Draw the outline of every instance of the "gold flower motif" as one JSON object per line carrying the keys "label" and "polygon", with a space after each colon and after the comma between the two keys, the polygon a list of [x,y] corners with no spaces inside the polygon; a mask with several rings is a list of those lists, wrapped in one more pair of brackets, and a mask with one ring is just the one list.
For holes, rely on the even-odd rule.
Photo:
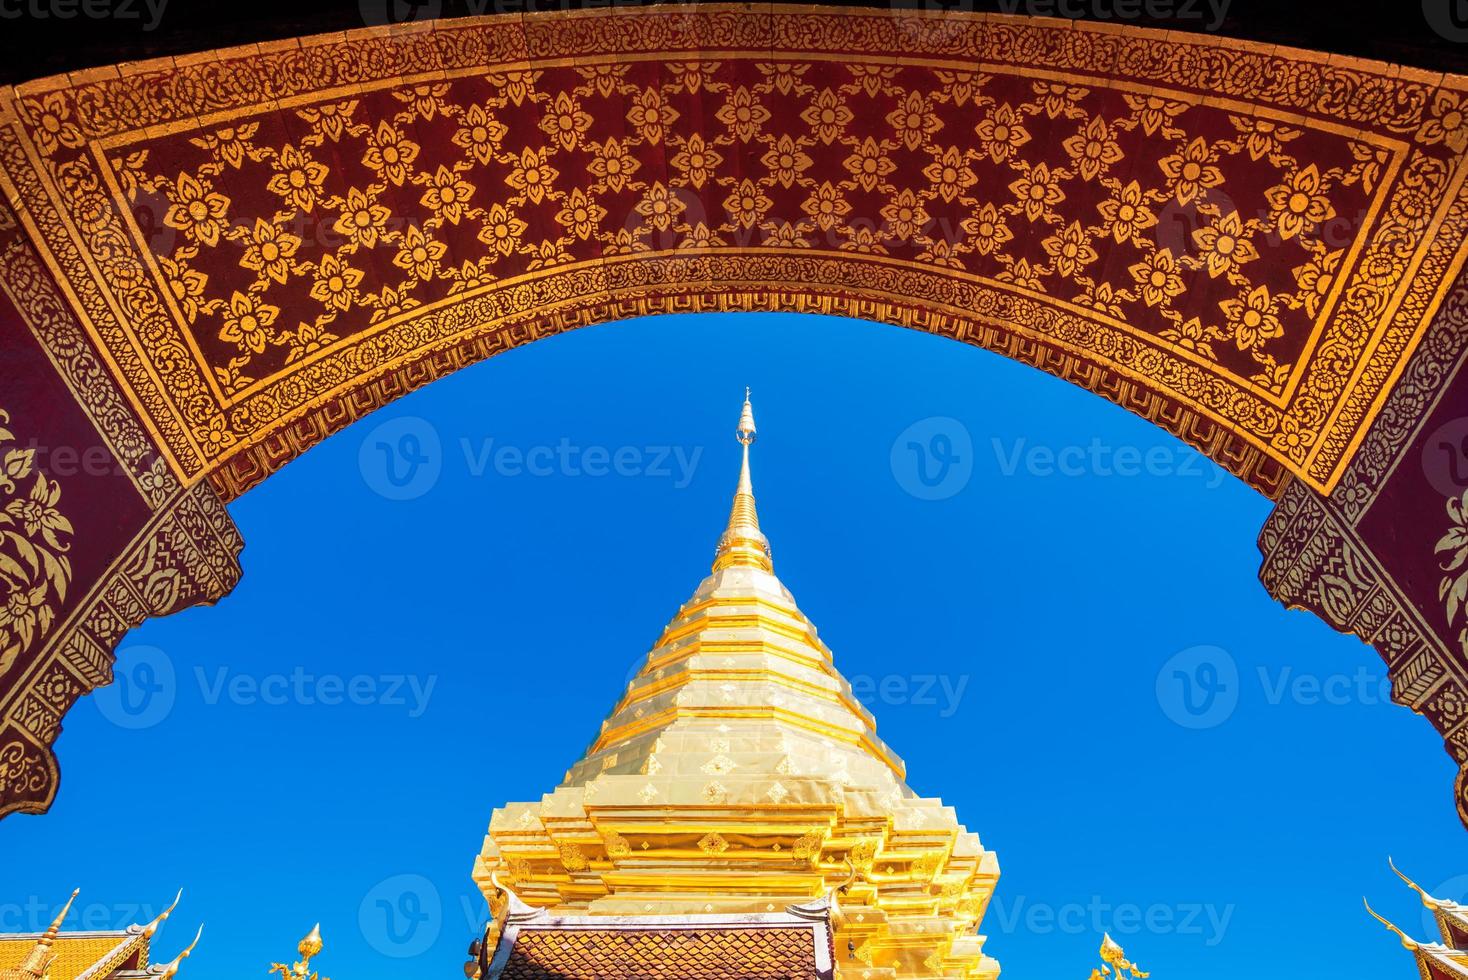
{"label": "gold flower motif", "polygon": [[[587,169],[610,190],[620,191],[627,187],[633,174],[640,168],[640,162],[615,138],[610,137],[601,144],[591,143],[589,147],[593,155]],[[710,150],[706,160],[700,158],[700,163],[706,163],[709,168],[706,173],[699,171],[695,178],[692,161],[693,157],[687,154],[694,140],[698,140],[700,149],[703,145],[701,140],[696,134],[685,143],[685,151],[673,157],[674,166],[682,169],[687,165],[689,178],[697,188],[705,178],[713,175],[713,170],[722,159],[718,154]],[[684,162],[679,164],[680,157]]]}
{"label": "gold flower motif", "polygon": [[1083,179],[1088,181],[1093,180],[1105,173],[1112,165],[1120,161],[1124,155],[1112,129],[1100,115],[1092,117],[1082,131],[1063,141],[1062,146],[1071,157]]}
{"label": "gold flower motif", "polygon": [[24,99],[21,103],[32,124],[34,136],[43,155],[51,156],[62,146],[75,149],[83,144],[85,138],[78,126],[72,121],[69,104],[60,92],[51,92],[38,99]]}
{"label": "gold flower motif", "polygon": [[853,120],[854,114],[846,105],[843,97],[829,88],[825,88],[814,98],[809,106],[802,111],[800,119],[811,127],[816,137],[824,144],[829,145],[844,133],[847,125]]}
{"label": "gold flower motif", "polygon": [[658,144],[663,140],[665,128],[670,126],[679,118],[679,114],[674,107],[667,103],[658,89],[649,87],[634,97],[626,113],[626,119],[649,143]]}
{"label": "gold flower motif", "polygon": [[767,152],[761,157],[761,161],[769,170],[776,183],[783,187],[791,187],[805,170],[811,166],[813,160],[802,149],[795,139],[787,133],[778,138]]}
{"label": "gold flower motif", "polygon": [[158,260],[160,269],[176,304],[187,319],[191,322],[196,319],[202,307],[207,276],[203,273],[189,268],[165,256],[160,256]]}
{"label": "gold flower motif", "polygon": [[510,175],[505,179],[508,185],[521,193],[533,203],[540,203],[554,184],[559,175],[558,171],[547,162],[547,150],[543,148],[538,149],[527,146],[515,162]]}
{"label": "gold flower motif", "polygon": [[1146,197],[1136,180],[1124,186],[1116,186],[1111,198],[1098,204],[1097,208],[1103,220],[1103,228],[1119,245],[1139,236],[1146,230],[1158,224],[1158,219],[1148,205]]}
{"label": "gold flower motif", "polygon": [[301,246],[301,239],[257,217],[246,239],[245,252],[239,260],[241,266],[281,283],[291,276],[291,261]]}
{"label": "gold flower motif", "polygon": [[427,280],[432,278],[438,264],[447,253],[447,247],[444,243],[429,239],[418,226],[409,226],[400,242],[398,251],[392,260],[393,265],[419,280]]}
{"label": "gold flower motif", "polygon": [[722,155],[708,145],[700,134],[694,132],[683,142],[678,152],[674,154],[670,161],[673,167],[682,173],[690,185],[697,189],[716,175],[717,169],[723,161]]}
{"label": "gold flower motif", "polygon": [[815,222],[817,227],[824,231],[829,231],[851,211],[851,205],[839,188],[827,180],[812,191],[800,207]]}
{"label": "gold flower motif", "polygon": [[1313,256],[1309,262],[1291,270],[1300,291],[1298,299],[1312,318],[1318,314],[1334,282],[1343,254],[1343,249],[1329,252],[1320,252]]}
{"label": "gold flower motif", "polygon": [[483,219],[483,225],[478,235],[478,240],[489,246],[495,251],[505,256],[512,254],[528,226],[503,204],[497,203],[490,207]]}
{"label": "gold flower motif", "polygon": [[327,166],[312,159],[306,151],[287,144],[272,162],[272,166],[277,172],[268,183],[268,189],[302,211],[312,211],[328,173]]}
{"label": "gold flower motif", "polygon": [[421,148],[387,122],[379,122],[376,133],[368,139],[368,148],[362,158],[362,163],[374,171],[380,178],[400,187],[408,177],[409,169],[419,154]]}
{"label": "gold flower motif", "polygon": [[635,207],[636,212],[641,215],[654,228],[659,231],[667,231],[685,209],[686,205],[660,181],[654,183],[647,191]]}
{"label": "gold flower motif", "polygon": [[1008,228],[1003,213],[992,204],[986,203],[976,210],[972,216],[961,222],[960,228],[972,238],[972,249],[982,255],[988,255],[1000,253],[1004,245],[1015,237]]}
{"label": "gold flower motif", "polygon": [[1009,189],[1017,198],[1019,208],[1032,223],[1046,218],[1052,207],[1064,200],[1066,196],[1059,184],[1058,175],[1042,162],[1030,168],[1024,175],[1010,184]]}
{"label": "gold flower motif", "polygon": [[915,237],[930,218],[917,195],[908,189],[904,189],[882,208],[880,213],[886,224],[887,233],[892,237],[899,239],[909,239]]}
{"label": "gold flower motif", "polygon": [[583,240],[590,239],[600,222],[607,214],[606,209],[598,205],[582,188],[574,188],[564,199],[562,207],[556,216],[556,220],[575,238]]}
{"label": "gold flower motif", "polygon": [[760,186],[751,179],[746,178],[725,198],[724,205],[735,225],[747,228],[752,227],[758,222],[765,211],[772,206],[772,202],[764,194]]}
{"label": "gold flower motif", "polygon": [[955,146],[950,146],[941,153],[924,169],[923,174],[934,186],[934,191],[943,201],[951,203],[978,180],[972,169],[967,164],[963,153]]}
{"label": "gold flower motif", "polygon": [[931,135],[942,128],[942,123],[932,111],[921,91],[914,89],[908,91],[898,106],[885,117],[887,122],[893,126],[897,139],[911,150],[918,150]]}
{"label": "gold flower motif", "polygon": [[715,119],[729,127],[734,136],[742,142],[749,142],[772,115],[745,86],[740,86],[716,112]]}
{"label": "gold flower motif", "polygon": [[1170,249],[1163,248],[1154,251],[1144,260],[1129,267],[1129,271],[1140,291],[1141,298],[1150,306],[1161,306],[1167,304],[1171,298],[1181,294],[1185,288],[1180,272],[1180,268]]}
{"label": "gold flower motif", "polygon": [[1248,231],[1237,211],[1213,220],[1212,224],[1194,231],[1192,236],[1200,251],[1203,263],[1210,277],[1215,278],[1222,274],[1236,272],[1241,264],[1258,259],[1259,252],[1247,238]]}
{"label": "gold flower motif", "polygon": [[877,189],[886,177],[896,169],[896,164],[888,157],[886,148],[871,137],[867,137],[842,163],[862,189],[869,192]]}
{"label": "gold flower motif", "polygon": [[[557,143],[566,151],[574,150],[582,133],[586,132],[592,124],[592,117],[582,109],[578,100],[569,93],[562,91],[556,97],[541,120],[540,127],[552,141]],[[670,124],[672,120],[668,119],[662,125]],[[653,143],[658,141],[650,138]]]}
{"label": "gold flower motif", "polygon": [[318,266],[309,296],[330,308],[342,311],[349,309],[353,301],[356,288],[363,280],[363,273],[332,255],[325,255]]}
{"label": "gold flower motif", "polygon": [[1225,179],[1217,166],[1217,154],[1202,137],[1196,137],[1178,153],[1166,157],[1159,161],[1159,166],[1167,180],[1169,188],[1179,205],[1187,205],[1199,196],[1207,189],[1221,185]]}
{"label": "gold flower motif", "polygon": [[419,203],[432,210],[438,218],[456,225],[465,216],[468,204],[476,188],[461,177],[458,173],[440,165],[432,176],[422,181],[426,186]]}
{"label": "gold flower motif", "polygon": [[1314,163],[1290,173],[1282,183],[1267,190],[1265,196],[1271,207],[1270,219],[1275,223],[1283,239],[1289,239],[1313,230],[1317,225],[1334,217],[1336,212],[1326,192],[1325,182]]}
{"label": "gold flower motif", "polygon": [[1223,301],[1219,304],[1225,315],[1227,324],[1231,327],[1236,345],[1241,350],[1254,350],[1265,342],[1283,335],[1283,329],[1277,313],[1277,300],[1271,296],[1265,284],[1251,290],[1245,289],[1238,298]]}
{"label": "gold flower motif", "polygon": [[[476,104],[470,106],[461,116],[460,127],[452,137],[453,144],[467,150],[479,164],[489,164],[501,142],[508,133],[508,128],[494,117],[492,113],[482,106]],[[542,119],[542,129],[547,125],[548,119]]]}
{"label": "gold flower motif", "polygon": [[1088,264],[1096,261],[1099,256],[1092,244],[1089,237],[1078,221],[1074,221],[1062,231],[1056,233],[1042,241],[1042,248],[1052,259],[1057,273],[1068,278],[1076,277]]}
{"label": "gold flower motif", "polygon": [[358,188],[350,188],[341,213],[332,228],[360,247],[371,248],[375,246],[391,214],[388,208],[376,203]]}
{"label": "gold flower motif", "polygon": [[269,326],[274,323],[280,312],[278,308],[264,303],[258,294],[234,291],[223,315],[223,326],[219,335],[222,340],[257,354],[263,352],[270,337]]}
{"label": "gold flower motif", "polygon": [[975,128],[981,147],[995,163],[1004,163],[1017,149],[1030,141],[1031,136],[1023,124],[1023,116],[1009,104],[1001,104],[991,109],[986,116]]}
{"label": "gold flower motif", "polygon": [[180,173],[167,194],[171,203],[164,217],[164,224],[183,232],[193,241],[214,247],[228,227],[225,218],[230,201],[227,197],[214,191],[207,179],[197,178],[188,173]]}
{"label": "gold flower motif", "polygon": [[1443,142],[1457,154],[1468,148],[1468,119],[1460,93],[1448,89],[1438,88],[1430,108],[1430,113],[1417,130],[1416,138],[1429,145]]}

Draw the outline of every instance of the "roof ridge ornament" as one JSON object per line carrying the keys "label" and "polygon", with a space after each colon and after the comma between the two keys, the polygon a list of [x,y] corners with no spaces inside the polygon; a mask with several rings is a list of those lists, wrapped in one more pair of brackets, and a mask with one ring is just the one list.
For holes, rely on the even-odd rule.
{"label": "roof ridge ornament", "polygon": [[1368,901],[1363,896],[1363,904],[1368,913],[1399,938],[1404,948],[1414,952],[1428,944],[1420,943],[1406,934],[1403,930],[1379,914],[1370,906]]}
{"label": "roof ridge ornament", "polygon": [[40,979],[48,976],[49,968],[56,955],[51,949],[59,934],[62,923],[68,914],[80,890],[76,888],[67,899],[59,913],[44,933],[39,937],[21,965],[13,970],[0,971],[0,978],[28,976]]}
{"label": "roof ridge ornament", "polygon": [[201,923],[192,942],[184,949],[170,962],[161,966],[156,965],[149,968],[149,973],[158,977],[162,980],[169,980],[177,974],[183,960],[189,957],[197,945],[202,935],[203,926]]}
{"label": "roof ridge ornament", "polygon": [[1450,908],[1461,908],[1457,903],[1436,898],[1429,893],[1395,866],[1393,860],[1389,855],[1388,860],[1389,867],[1398,877],[1420,896],[1424,907],[1434,911],[1439,911]]}
{"label": "roof ridge ornament", "polygon": [[773,571],[769,544],[759,525],[750,473],[750,447],[756,439],[757,434],[748,387],[746,393],[735,435],[742,448],[742,461],[740,474],[727,527],[719,541],[713,566],[715,572],[731,567],[753,567],[768,572]]}

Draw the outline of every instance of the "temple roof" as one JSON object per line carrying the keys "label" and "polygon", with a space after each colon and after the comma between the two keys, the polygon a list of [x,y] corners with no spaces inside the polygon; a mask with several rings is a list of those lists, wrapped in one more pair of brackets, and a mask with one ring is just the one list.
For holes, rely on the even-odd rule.
{"label": "temple roof", "polygon": [[524,904],[513,892],[504,892],[474,971],[486,980],[792,980],[830,980],[834,971],[829,898],[773,913],[742,915],[635,916],[556,915]]}
{"label": "temple roof", "polygon": [[147,977],[151,980],[167,980],[177,973],[180,963],[195,947],[191,944],[169,963],[151,966],[149,962],[151,940],[177,905],[178,899],[151,922],[131,925],[122,930],[107,930],[62,932],[61,927],[78,893],[73,892],[49,928],[41,933],[0,933],[0,980],[129,980],[133,977]]}
{"label": "temple roof", "polygon": [[495,876],[530,904],[565,916],[665,918],[704,915],[762,915],[816,900],[849,876],[836,967],[859,966],[865,980],[882,980],[896,975],[990,977],[999,969],[975,934],[998,876],[998,862],[939,800],[919,796],[906,785],[902,760],[877,737],[875,720],[856,698],[815,628],[775,574],[771,550],[757,515],[749,455],[756,428],[747,397],[736,432],[743,456],[729,519],[716,547],[712,570],[669,623],[588,749],[556,789],[538,801],[509,804],[495,812],[474,874],[492,904],[500,892]]}

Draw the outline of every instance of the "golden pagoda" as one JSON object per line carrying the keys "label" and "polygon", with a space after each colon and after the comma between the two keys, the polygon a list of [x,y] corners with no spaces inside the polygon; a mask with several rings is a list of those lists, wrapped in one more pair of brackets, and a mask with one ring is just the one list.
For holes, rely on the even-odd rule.
{"label": "golden pagoda", "polygon": [[131,925],[122,930],[96,930],[63,932],[61,927],[79,892],[74,890],[51,925],[42,933],[0,933],[0,980],[169,980],[177,974],[183,960],[191,954],[199,939],[199,935],[170,962],[150,965],[149,960],[152,939],[177,906],[180,894],[169,907],[148,923]]}
{"label": "golden pagoda", "polygon": [[473,876],[490,903],[493,919],[465,969],[471,977],[596,976],[612,965],[628,977],[708,977],[995,978],[1000,971],[977,932],[999,875],[998,861],[940,800],[917,795],[906,785],[904,763],[876,735],[874,718],[857,700],[816,630],[774,573],[770,548],[757,516],[749,465],[756,426],[747,394],[736,432],[743,458],[728,524],[719,540],[711,571],[665,629],[582,759],[538,802],[512,803],[494,812]]}

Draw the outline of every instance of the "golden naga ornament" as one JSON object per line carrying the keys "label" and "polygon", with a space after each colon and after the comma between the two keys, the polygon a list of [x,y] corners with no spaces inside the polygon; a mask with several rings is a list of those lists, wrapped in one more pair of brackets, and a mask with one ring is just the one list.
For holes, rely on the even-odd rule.
{"label": "golden naga ornament", "polygon": [[302,958],[289,966],[281,963],[272,963],[269,972],[279,973],[282,980],[329,980],[329,978],[320,978],[316,972],[310,970],[310,962],[313,957],[321,952],[324,946],[318,922],[312,929],[298,944],[298,951]]}
{"label": "golden naga ornament", "polygon": [[1099,953],[1103,964],[1098,968],[1093,969],[1090,980],[1105,980],[1110,977],[1116,980],[1126,980],[1129,976],[1133,980],[1146,980],[1151,974],[1142,970],[1139,965],[1127,959],[1122,947],[1107,934],[1103,934],[1103,938]]}

